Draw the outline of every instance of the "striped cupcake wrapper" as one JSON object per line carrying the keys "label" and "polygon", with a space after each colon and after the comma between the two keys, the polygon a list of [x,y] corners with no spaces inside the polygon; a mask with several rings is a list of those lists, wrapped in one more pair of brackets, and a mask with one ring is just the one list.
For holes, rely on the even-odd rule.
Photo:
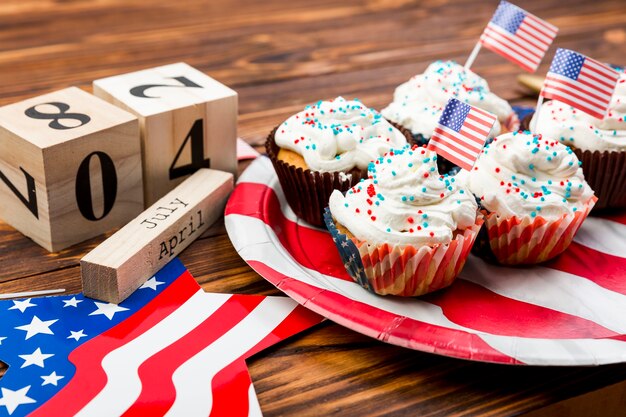
{"label": "striped cupcake wrapper", "polygon": [[485,225],[492,253],[500,264],[509,265],[537,264],[556,257],[567,249],[576,233],[597,201],[595,195],[585,204],[584,209],[551,221],[541,217],[513,217],[507,218],[501,217],[494,213],[485,213]]}
{"label": "striped cupcake wrapper", "polygon": [[358,283],[366,289],[380,295],[417,296],[435,291],[451,285],[462,269],[483,221],[481,214],[474,225],[458,235],[449,244],[417,247],[411,246],[403,247],[387,244],[377,245],[359,241],[339,232],[328,208],[326,208],[324,215],[326,225],[331,234],[349,275]]}

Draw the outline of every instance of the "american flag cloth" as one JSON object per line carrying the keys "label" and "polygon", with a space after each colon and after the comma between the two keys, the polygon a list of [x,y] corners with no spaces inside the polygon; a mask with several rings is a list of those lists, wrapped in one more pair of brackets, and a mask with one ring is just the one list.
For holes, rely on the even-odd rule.
{"label": "american flag cloth", "polygon": [[619,73],[610,67],[595,60],[573,51],[559,48],[556,53],[543,85],[541,93],[542,97],[559,100],[597,118],[602,119],[606,113],[619,78]]}
{"label": "american flag cloth", "polygon": [[480,38],[480,43],[487,48],[509,60],[515,63],[525,70],[531,72],[535,72],[558,31],[557,27],[506,1],[501,1],[492,18]]}
{"label": "american flag cloth", "polygon": [[138,416],[164,415],[205,416],[260,416],[261,413],[244,359],[319,322],[321,318],[288,298],[205,293],[178,260],[174,260],[120,305],[99,302],[80,295],[0,301],[0,359],[10,366],[0,382],[0,415],[65,416],[75,415]]}
{"label": "american flag cloth", "polygon": [[428,144],[428,149],[432,150],[459,166],[467,170],[471,170],[497,118],[493,114],[462,102],[452,97],[447,104]]}

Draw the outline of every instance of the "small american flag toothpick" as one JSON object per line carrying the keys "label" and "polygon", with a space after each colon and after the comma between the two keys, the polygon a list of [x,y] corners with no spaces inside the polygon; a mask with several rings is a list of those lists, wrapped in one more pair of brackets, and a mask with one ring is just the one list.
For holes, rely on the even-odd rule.
{"label": "small american flag toothpick", "polygon": [[428,149],[432,150],[454,163],[467,170],[471,170],[497,118],[493,114],[464,103],[452,97],[448,102],[429,142]]}
{"label": "small american flag toothpick", "polygon": [[619,73],[610,67],[595,60],[573,51],[559,48],[556,53],[546,77],[540,96],[544,98],[555,99],[570,105],[594,117],[602,119],[606,112],[619,78]]}
{"label": "small american flag toothpick", "polygon": [[534,72],[537,68],[558,32],[558,28],[551,24],[506,1],[501,1],[492,18],[485,29],[465,66],[466,68],[470,67],[482,45],[518,65],[526,71]]}

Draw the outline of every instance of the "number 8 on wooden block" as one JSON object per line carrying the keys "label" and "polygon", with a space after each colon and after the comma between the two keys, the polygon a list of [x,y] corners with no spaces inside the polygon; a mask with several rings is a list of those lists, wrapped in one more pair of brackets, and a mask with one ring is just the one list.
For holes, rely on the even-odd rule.
{"label": "number 8 on wooden block", "polygon": [[77,88],[69,88],[0,108],[0,217],[49,251],[57,251],[126,223],[143,210],[141,156],[138,121],[135,116]]}
{"label": "number 8 on wooden block", "polygon": [[236,145],[237,93],[201,72],[183,63],[179,63],[93,81],[94,94],[138,116],[140,121],[143,157],[145,205],[149,206],[181,182],[192,173],[201,168],[209,168],[236,173]]}

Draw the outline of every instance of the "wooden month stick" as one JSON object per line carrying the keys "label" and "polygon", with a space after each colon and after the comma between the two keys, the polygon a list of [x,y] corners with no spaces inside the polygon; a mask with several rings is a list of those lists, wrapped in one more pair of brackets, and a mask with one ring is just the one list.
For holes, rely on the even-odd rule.
{"label": "wooden month stick", "polygon": [[228,197],[233,188],[233,175],[226,172],[208,169],[200,169],[153,205],[81,259],[81,278],[85,296],[114,303],[121,302],[204,232],[223,212]]}

